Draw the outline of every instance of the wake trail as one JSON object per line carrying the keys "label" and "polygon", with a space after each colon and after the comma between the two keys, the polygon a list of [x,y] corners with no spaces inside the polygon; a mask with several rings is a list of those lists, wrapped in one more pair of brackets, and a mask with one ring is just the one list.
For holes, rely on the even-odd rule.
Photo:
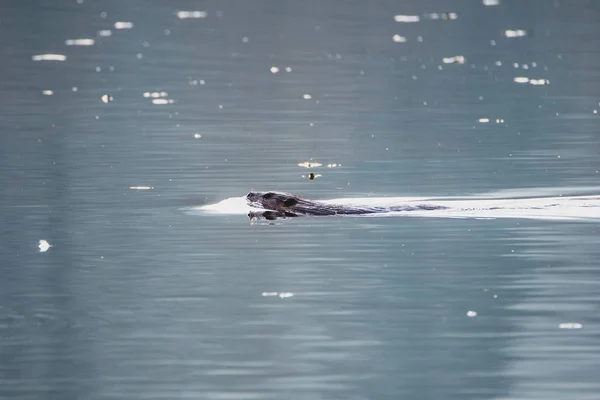
{"label": "wake trail", "polygon": [[[568,196],[513,198],[492,198],[482,195],[463,197],[377,197],[355,198],[341,198],[325,200],[314,200],[324,204],[358,207],[408,207],[417,205],[438,206],[446,207],[444,209],[428,210],[393,211],[363,215],[359,217],[419,216],[419,217],[456,218],[511,218],[600,221],[600,195]],[[220,202],[203,206],[188,208],[187,212],[193,214],[247,214],[252,211],[265,211],[250,207],[247,203],[245,196],[226,199]]]}

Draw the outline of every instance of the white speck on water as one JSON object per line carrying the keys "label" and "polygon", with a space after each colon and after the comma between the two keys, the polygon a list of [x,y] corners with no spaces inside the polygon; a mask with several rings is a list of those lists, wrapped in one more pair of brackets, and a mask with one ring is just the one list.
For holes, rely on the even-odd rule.
{"label": "white speck on water", "polygon": [[102,102],[106,104],[114,100],[114,98],[113,97],[106,94],[101,97]]}
{"label": "white speck on water", "polygon": [[207,12],[205,11],[178,11],[176,14],[178,19],[195,19],[206,18],[207,16]]}
{"label": "white speck on water", "polygon": [[73,92],[77,92],[78,90],[79,89],[75,86],[73,86],[72,89]]}
{"label": "white speck on water", "polygon": [[500,61],[495,61],[495,63],[494,64],[499,67],[500,66],[502,66],[502,62]]}
{"label": "white speck on water", "polygon": [[59,54],[42,54],[38,55],[33,55],[32,58],[33,61],[66,61],[67,57],[65,55]]}
{"label": "white speck on water", "polygon": [[39,240],[39,245],[38,243],[39,251],[40,252],[45,252],[52,246],[48,241],[44,240]]}
{"label": "white speck on water", "polygon": [[499,5],[500,1],[498,0],[482,0],[483,5],[486,6],[495,6]]}
{"label": "white speck on water", "polygon": [[278,73],[279,72],[279,68],[276,66],[271,66],[270,68],[270,72],[274,74]]}
{"label": "white speck on water", "polygon": [[303,94],[303,99],[308,100],[312,99],[312,95],[308,94]]}
{"label": "white speck on water", "polygon": [[418,36],[417,39],[418,42],[423,42],[424,40],[422,36]]}
{"label": "white speck on water", "polygon": [[68,46],[92,46],[95,44],[95,40],[93,39],[81,38],[83,39],[67,39],[64,43]]}
{"label": "white speck on water", "polygon": [[247,43],[249,42],[249,38],[247,37],[243,37],[242,40],[243,43]]}
{"label": "white speck on water", "polygon": [[580,329],[584,326],[580,323],[568,322],[570,323],[560,323],[558,327],[560,328],[558,329]]}
{"label": "white speck on water", "polygon": [[514,77],[513,80],[514,82],[519,83],[527,83],[529,82],[529,78],[525,77]]}
{"label": "white speck on water", "polygon": [[53,90],[44,90],[43,89],[42,94],[47,96],[51,96],[55,93],[54,92]]}
{"label": "white speck on water", "polygon": [[478,122],[483,123],[488,123],[490,121],[489,118],[480,118],[478,121]]}
{"label": "white speck on water", "polygon": [[163,31],[165,36],[169,36],[171,33],[172,32],[168,29],[166,29]]}
{"label": "white speck on water", "polygon": [[496,46],[496,41],[494,40],[490,40],[490,45],[492,46]]}
{"label": "white speck on water", "polygon": [[508,38],[522,37],[527,35],[527,31],[519,29],[514,30],[512,29],[508,29],[504,31],[504,36]]}
{"label": "white speck on water", "polygon": [[143,93],[143,97],[148,98],[156,98],[167,97],[168,95],[168,93],[164,91],[160,91],[162,92],[145,92]]}
{"label": "white speck on water", "polygon": [[129,189],[134,190],[151,190],[155,188],[152,186],[130,186]]}
{"label": "white speck on water", "polygon": [[202,137],[201,134],[197,133],[196,133],[192,136],[196,139],[200,139]]}
{"label": "white speck on water", "polygon": [[108,37],[112,35],[112,31],[110,30],[101,30],[97,32],[97,36],[104,37]]}
{"label": "white speck on water", "polygon": [[119,21],[114,24],[115,29],[119,30],[132,29],[134,26],[135,25],[131,22]]}
{"label": "white speck on water", "polygon": [[407,42],[407,38],[399,35],[400,34],[394,34],[392,38],[393,42],[399,43],[403,43]]}
{"label": "white speck on water", "polygon": [[290,72],[292,72],[292,68],[288,66],[286,68],[285,66],[285,71],[289,73]]}
{"label": "white speck on water", "polygon": [[95,68],[96,73],[97,72],[101,72],[101,68],[102,67],[98,66],[96,67]]}
{"label": "white speck on water", "polygon": [[115,29],[132,29],[133,27],[133,22],[123,21],[118,21],[116,22],[115,23]]}
{"label": "white speck on water", "polygon": [[143,58],[143,54],[141,53],[137,53],[136,56],[137,59],[141,59]]}
{"label": "white speck on water", "polygon": [[529,82],[530,84],[536,86],[547,85],[551,82],[549,80],[545,79],[530,79]]}
{"label": "white speck on water", "polygon": [[417,15],[395,15],[393,19],[397,22],[410,23],[418,22],[420,21],[420,17]]}
{"label": "white speck on water", "polygon": [[221,104],[219,104],[218,107],[219,109],[223,109],[225,107]]}
{"label": "white speck on water", "polygon": [[161,105],[172,104],[174,101],[172,99],[156,98],[154,99],[152,99],[152,103],[156,105]]}
{"label": "white speck on water", "polygon": [[471,311],[468,311],[466,315],[469,317],[475,317],[477,316],[477,312],[473,311],[469,310]]}
{"label": "white speck on water", "polygon": [[451,63],[460,64],[464,64],[466,61],[465,57],[461,55],[456,55],[458,56],[449,57],[445,57],[443,58],[443,62],[446,64],[453,64]]}

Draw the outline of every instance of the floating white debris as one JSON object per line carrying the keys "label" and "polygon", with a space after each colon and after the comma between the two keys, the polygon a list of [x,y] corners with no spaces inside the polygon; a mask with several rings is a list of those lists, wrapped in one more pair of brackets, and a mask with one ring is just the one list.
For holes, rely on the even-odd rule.
{"label": "floating white debris", "polygon": [[104,37],[108,37],[112,35],[112,31],[110,30],[101,30],[97,32],[97,36]]}
{"label": "floating white debris", "polygon": [[53,245],[51,245],[45,240],[39,240],[39,244],[38,244],[40,253],[41,252],[45,252]]}
{"label": "floating white debris", "polygon": [[560,323],[558,327],[560,328],[558,329],[580,329],[584,326],[582,324],[578,323],[574,323],[570,322],[572,323]]}
{"label": "floating white debris", "polygon": [[407,38],[399,35],[398,34],[394,34],[392,38],[393,42],[399,43],[403,43],[407,42]]}
{"label": "floating white debris", "polygon": [[312,95],[308,94],[303,94],[303,99],[308,100],[312,99]]}
{"label": "floating white debris", "polygon": [[500,1],[498,0],[482,0],[483,5],[486,6],[496,6],[500,4]]}
{"label": "floating white debris", "polygon": [[443,13],[433,13],[425,14],[425,17],[431,19],[436,20],[440,19],[449,20],[454,20],[458,18],[457,14],[452,12],[447,12]]}
{"label": "floating white debris", "polygon": [[483,123],[489,123],[490,119],[489,121],[489,118],[480,118],[478,121],[478,122]]}
{"label": "floating white debris", "polygon": [[58,54],[42,54],[38,55],[33,55],[32,58],[33,61],[64,61],[68,58],[64,55]]}
{"label": "floating white debris", "polygon": [[443,62],[447,64],[455,63],[456,64],[464,64],[466,61],[465,57],[461,55],[457,55],[459,56],[447,57],[443,58]]}
{"label": "floating white debris", "polygon": [[64,43],[68,46],[92,46],[96,43],[94,39],[67,39]]}
{"label": "floating white debris", "polygon": [[469,317],[473,317],[477,316],[477,312],[473,311],[468,311],[466,315]]}
{"label": "floating white debris", "polygon": [[301,167],[310,168],[321,167],[322,165],[321,163],[315,162],[311,162],[308,161],[300,163],[297,165]]}
{"label": "floating white debris", "polygon": [[270,72],[274,74],[279,72],[279,68],[275,66],[271,66],[270,68]]}
{"label": "floating white debris", "polygon": [[282,293],[276,292],[262,292],[262,296],[265,297],[277,297],[284,298],[293,297],[294,295],[294,293],[286,292],[280,292]]}
{"label": "floating white debris", "polygon": [[160,105],[171,104],[175,102],[172,99],[156,98],[152,100],[152,103],[156,105]]}
{"label": "floating white debris", "polygon": [[168,95],[168,93],[164,91],[160,91],[162,92],[145,92],[143,93],[143,97],[148,98],[154,98],[167,97]]}
{"label": "floating white debris", "polygon": [[200,139],[202,137],[201,134],[197,133],[196,133],[192,136],[196,139]]}
{"label": "floating white debris", "polygon": [[206,18],[207,16],[207,12],[205,11],[178,11],[176,14],[178,19],[193,19]]}
{"label": "floating white debris", "polygon": [[532,85],[537,85],[535,86],[542,85],[547,85],[550,83],[549,80],[545,79],[530,79],[529,82]]}
{"label": "floating white debris", "polygon": [[292,72],[292,68],[288,66],[289,67],[285,67],[285,71],[288,72]]}
{"label": "floating white debris", "polygon": [[329,168],[332,168],[341,167],[341,164],[331,163],[329,164],[327,164],[328,169]]}
{"label": "floating white debris", "polygon": [[150,186],[130,186],[129,189],[134,190],[151,190],[155,188],[151,186]]}
{"label": "floating white debris", "polygon": [[249,42],[249,38],[247,37],[243,37],[242,40],[243,43],[247,43]]}
{"label": "floating white debris", "polygon": [[527,31],[519,29],[516,30],[508,29],[504,32],[505,37],[509,38],[522,37],[527,35]]}
{"label": "floating white debris", "polygon": [[499,118],[497,120],[496,118],[496,123],[498,124],[506,122],[503,120],[505,119]]}
{"label": "floating white debris", "polygon": [[132,22],[119,21],[117,22],[115,22],[114,26],[116,30],[131,29],[135,26],[134,25]]}
{"label": "floating white debris", "polygon": [[48,96],[52,96],[54,94],[53,90],[44,90],[43,89],[42,94]]}
{"label": "floating white debris", "polygon": [[420,17],[417,15],[395,15],[393,19],[397,22],[410,23],[418,22],[420,21]]}
{"label": "floating white debris", "polygon": [[114,98],[113,97],[106,94],[102,96],[101,95],[101,99],[104,104],[108,103],[114,100]]}
{"label": "floating white debris", "polygon": [[514,77],[513,80],[514,82],[519,83],[527,83],[529,82],[529,78],[525,77]]}

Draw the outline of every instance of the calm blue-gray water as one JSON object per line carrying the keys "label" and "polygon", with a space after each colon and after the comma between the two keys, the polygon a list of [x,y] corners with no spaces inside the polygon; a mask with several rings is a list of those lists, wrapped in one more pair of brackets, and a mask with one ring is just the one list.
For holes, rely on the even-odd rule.
{"label": "calm blue-gray water", "polygon": [[317,199],[368,197],[520,197],[600,195],[600,4],[595,1],[442,0],[412,1],[178,1],[2,0],[0,8],[0,399],[324,399],[362,400],[367,399],[600,399],[600,224],[597,220],[513,218],[313,217],[251,222],[245,214],[200,214],[187,210],[256,191],[279,190]]}

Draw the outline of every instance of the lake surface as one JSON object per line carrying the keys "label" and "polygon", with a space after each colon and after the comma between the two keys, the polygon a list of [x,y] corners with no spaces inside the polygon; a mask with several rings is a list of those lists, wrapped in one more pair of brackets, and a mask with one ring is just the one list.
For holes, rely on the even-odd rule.
{"label": "lake surface", "polygon": [[251,189],[288,191],[310,198],[496,196],[568,196],[600,194],[600,4],[588,1],[504,1],[399,2],[269,1],[241,2],[35,1],[6,0],[0,4],[0,398],[21,399],[573,399],[600,399],[600,222],[514,218],[304,218],[251,222],[245,214],[193,214],[185,210],[244,195]]}

